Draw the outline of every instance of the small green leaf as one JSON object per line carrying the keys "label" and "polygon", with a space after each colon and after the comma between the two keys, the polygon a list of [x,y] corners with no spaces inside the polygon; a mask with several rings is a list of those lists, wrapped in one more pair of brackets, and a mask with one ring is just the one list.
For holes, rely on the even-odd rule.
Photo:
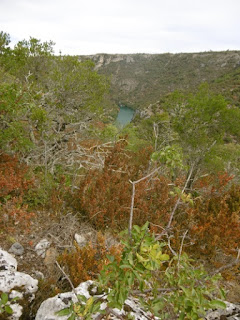
{"label": "small green leaf", "polygon": [[86,302],[87,300],[87,298],[83,295],[78,294],[77,297],[79,301],[81,301]]}
{"label": "small green leaf", "polygon": [[141,228],[142,232],[143,231],[147,230],[149,226],[149,222],[147,221]]}
{"label": "small green leaf", "polygon": [[16,298],[11,299],[11,303],[15,301],[19,300],[19,297],[14,297]]}
{"label": "small green leaf", "polygon": [[132,267],[129,265],[120,265],[120,268],[123,269],[131,269],[132,271]]}
{"label": "small green leaf", "polygon": [[134,265],[133,256],[132,252],[131,251],[128,255],[128,259],[129,263],[133,266]]}
{"label": "small green leaf", "polygon": [[225,299],[226,297],[225,291],[221,288],[220,289],[221,298]]}
{"label": "small green leaf", "polygon": [[159,152],[154,152],[153,154],[152,152],[151,159],[153,161],[158,161],[160,159],[161,153]]}
{"label": "small green leaf", "polygon": [[136,277],[139,281],[142,281],[142,279],[138,273],[138,271],[137,273],[134,269],[133,272]]}
{"label": "small green leaf", "polygon": [[139,262],[143,263],[144,262],[148,262],[149,260],[150,259],[145,259],[140,255],[137,253],[136,254],[137,258]]}
{"label": "small green leaf", "polygon": [[75,314],[73,312],[72,315],[66,320],[75,320],[76,318]]}
{"label": "small green leaf", "polygon": [[5,310],[8,314],[12,314],[13,312],[12,308],[8,305],[5,306]]}
{"label": "small green leaf", "polygon": [[123,290],[120,290],[119,295],[119,297],[118,302],[122,305],[123,305],[126,299],[125,295]]}
{"label": "small green leaf", "polygon": [[133,227],[139,234],[140,232],[140,227],[138,225],[134,225]]}
{"label": "small green leaf", "polygon": [[101,304],[100,300],[99,302],[98,302],[95,304],[94,304],[92,309],[92,313],[95,313],[99,311]]}
{"label": "small green leaf", "polygon": [[61,310],[56,312],[56,315],[61,316],[69,315],[71,311],[70,308],[65,308]]}
{"label": "small green leaf", "polygon": [[163,254],[159,257],[160,261],[168,261],[170,258],[168,254]]}
{"label": "small green leaf", "polygon": [[87,301],[85,307],[85,309],[83,313],[83,316],[85,316],[90,308],[91,308],[94,302],[94,298],[92,297],[90,297]]}
{"label": "small green leaf", "polygon": [[162,309],[164,306],[164,302],[162,301],[158,301],[154,302],[154,303],[152,307],[155,313],[159,313],[157,312]]}
{"label": "small green leaf", "polygon": [[134,277],[133,273],[130,273],[129,277],[128,278],[128,285],[131,286],[132,286],[132,285],[134,281]]}
{"label": "small green leaf", "polygon": [[225,309],[226,308],[226,304],[222,301],[218,300],[214,300],[210,301],[211,308],[212,307]]}
{"label": "small green leaf", "polygon": [[4,292],[1,294],[1,296],[2,304],[6,304],[8,301],[8,294]]}

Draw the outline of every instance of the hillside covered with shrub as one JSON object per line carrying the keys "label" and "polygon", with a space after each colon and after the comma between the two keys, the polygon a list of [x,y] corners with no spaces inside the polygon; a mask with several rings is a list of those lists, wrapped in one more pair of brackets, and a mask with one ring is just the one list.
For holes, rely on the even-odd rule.
{"label": "hillside covered with shrub", "polygon": [[[237,74],[239,74],[240,60],[240,51],[211,52],[168,54],[118,54],[114,55],[108,54],[99,54],[91,56],[80,56],[80,60],[91,59],[96,65],[96,70],[110,78],[111,82],[111,96],[116,103],[127,105],[135,109],[143,109],[153,102],[158,100],[160,96],[176,90],[181,90],[187,92],[192,92],[196,91],[199,85],[205,81],[212,85],[216,80],[219,84],[218,89],[225,89],[230,84],[230,91],[235,89],[236,82],[239,87],[239,78],[237,81]],[[238,71],[235,77],[236,69]],[[230,93],[234,95],[233,91]]]}
{"label": "hillside covered with shrub", "polygon": [[[0,243],[3,250],[19,242],[26,252],[18,257],[19,270],[40,278],[34,300],[30,301],[25,297],[19,299],[24,307],[21,319],[35,319],[40,304],[49,297],[70,290],[86,280],[95,280],[100,293],[107,299],[106,316],[121,308],[130,295],[138,298],[142,307],[153,319],[157,316],[163,319],[199,319],[204,317],[207,310],[225,306],[223,300],[240,303],[240,279],[239,266],[240,244],[240,165],[239,52],[214,52],[194,54],[137,55],[117,56],[99,55],[91,60],[70,56],[57,56],[53,54],[53,43],[32,38],[21,41],[11,48],[9,34],[0,32]],[[61,313],[71,319],[90,319],[100,308],[99,298],[81,298]],[[120,102],[140,109],[132,122],[123,128],[117,126],[114,118]],[[11,311],[11,297],[1,292],[0,319],[7,319]],[[42,239],[49,243],[43,256],[37,253],[36,247]]]}

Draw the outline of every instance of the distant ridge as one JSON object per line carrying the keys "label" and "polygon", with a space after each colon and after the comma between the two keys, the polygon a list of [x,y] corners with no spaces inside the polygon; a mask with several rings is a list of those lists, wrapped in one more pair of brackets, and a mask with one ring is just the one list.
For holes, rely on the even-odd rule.
{"label": "distant ridge", "polygon": [[120,103],[128,105],[134,108],[143,108],[159,99],[162,95],[175,90],[193,91],[201,83],[206,81],[211,83],[218,78],[232,72],[240,67],[240,51],[229,51],[190,53],[179,53],[149,54],[139,53],[141,54],[102,54],[79,56],[80,60],[90,59],[95,62],[95,68],[101,73],[110,77],[111,81],[111,96],[116,103]]}

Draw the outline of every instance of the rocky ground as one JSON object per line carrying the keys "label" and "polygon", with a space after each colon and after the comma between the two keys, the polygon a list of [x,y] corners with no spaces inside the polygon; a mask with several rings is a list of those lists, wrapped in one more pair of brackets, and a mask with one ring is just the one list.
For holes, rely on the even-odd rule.
{"label": "rocky ground", "polygon": [[[60,319],[64,320],[68,317],[58,317],[54,312],[59,310],[70,303],[71,297],[75,294],[72,292],[55,295],[55,297],[48,299],[54,292],[54,287],[61,283],[58,287],[62,287],[62,282],[66,280],[60,270],[55,263],[58,256],[66,249],[74,248],[74,242],[77,241],[79,246],[83,246],[90,241],[95,242],[97,233],[90,225],[80,223],[77,217],[70,213],[62,215],[60,214],[54,216],[46,212],[39,212],[32,225],[28,234],[15,234],[14,237],[10,234],[1,240],[0,261],[0,292],[11,292],[9,298],[20,297],[19,301],[12,302],[13,315],[10,319],[15,320],[21,319],[26,320],[54,320]],[[230,280],[224,283],[228,293],[227,299],[234,304],[228,303],[226,310],[215,310],[209,313],[206,317],[207,320],[221,319],[219,320],[229,319],[233,320],[240,319],[240,306],[236,303],[240,301],[240,296],[239,284],[235,281]],[[125,303],[132,306],[132,311],[135,319],[149,319],[149,315],[145,314],[140,308],[137,301],[131,300]],[[89,299],[89,293],[87,289],[90,282],[80,284],[77,289]],[[110,246],[118,241],[109,233],[106,237],[106,246]],[[32,305],[26,314],[24,310],[27,304]],[[125,316],[124,311],[118,315],[121,317]],[[0,313],[0,319],[7,319],[2,317]]]}

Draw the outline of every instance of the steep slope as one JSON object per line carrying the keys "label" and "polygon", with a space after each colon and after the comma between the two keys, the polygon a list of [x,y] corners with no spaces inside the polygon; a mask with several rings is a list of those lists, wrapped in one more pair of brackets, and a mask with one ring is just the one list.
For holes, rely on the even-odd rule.
{"label": "steep slope", "polygon": [[80,56],[81,60],[89,58],[95,62],[97,71],[110,77],[111,81],[111,95],[115,102],[125,104],[135,108],[143,108],[159,99],[161,95],[178,89],[183,90],[194,90],[200,83],[205,81],[210,82],[233,71],[240,66],[240,51],[227,51],[223,52],[182,53],[176,54],[117,54],[113,55],[109,54],[100,54],[89,56]]}
{"label": "steep slope", "polygon": [[237,106],[240,106],[240,67],[239,67],[230,72],[223,75],[217,79],[211,84],[211,88],[216,92],[221,94],[228,100],[230,104],[233,104]]}

